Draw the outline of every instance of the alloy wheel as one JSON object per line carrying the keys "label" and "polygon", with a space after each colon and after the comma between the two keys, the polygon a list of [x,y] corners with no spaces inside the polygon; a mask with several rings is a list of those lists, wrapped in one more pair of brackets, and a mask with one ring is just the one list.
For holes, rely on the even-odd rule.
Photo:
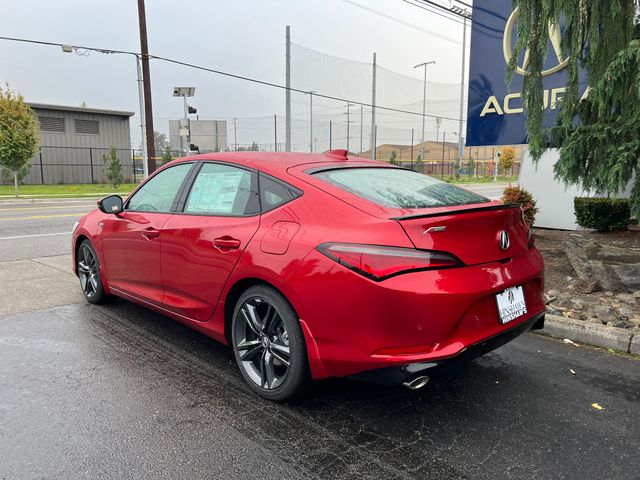
{"label": "alloy wheel", "polygon": [[247,300],[241,307],[238,313],[238,320],[235,325],[235,334],[236,344],[241,366],[251,381],[260,387],[271,391],[282,385],[289,371],[291,358],[288,332],[280,314],[272,303],[263,298],[255,297]]}
{"label": "alloy wheel", "polygon": [[98,290],[98,263],[95,254],[87,244],[82,244],[78,254],[78,273],[82,289],[87,298],[91,298],[95,296]]}

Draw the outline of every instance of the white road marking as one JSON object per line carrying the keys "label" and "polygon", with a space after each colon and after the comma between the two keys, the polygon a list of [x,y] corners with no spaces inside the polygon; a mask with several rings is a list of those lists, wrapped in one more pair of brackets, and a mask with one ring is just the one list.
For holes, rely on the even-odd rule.
{"label": "white road marking", "polygon": [[10,240],[19,239],[32,238],[48,236],[54,236],[67,235],[71,237],[72,232],[67,232],[52,233],[40,234],[28,235],[16,236],[4,237],[0,237],[0,240]]}

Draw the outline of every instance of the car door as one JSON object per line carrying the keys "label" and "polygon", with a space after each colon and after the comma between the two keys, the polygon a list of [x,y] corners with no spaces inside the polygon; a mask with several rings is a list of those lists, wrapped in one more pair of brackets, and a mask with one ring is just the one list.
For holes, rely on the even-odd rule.
{"label": "car door", "polygon": [[245,248],[257,230],[260,222],[258,193],[256,172],[228,164],[205,162],[196,175],[181,212],[176,212],[163,227],[161,246],[162,277],[165,294],[164,307],[196,321],[207,321],[212,314],[226,281]]}
{"label": "car door", "polygon": [[161,231],[168,219],[189,173],[194,163],[182,163],[159,172],[152,177],[129,198],[121,214],[110,216],[103,226],[103,253],[110,287],[117,290],[156,304],[162,303],[164,293],[161,278],[160,249]]}

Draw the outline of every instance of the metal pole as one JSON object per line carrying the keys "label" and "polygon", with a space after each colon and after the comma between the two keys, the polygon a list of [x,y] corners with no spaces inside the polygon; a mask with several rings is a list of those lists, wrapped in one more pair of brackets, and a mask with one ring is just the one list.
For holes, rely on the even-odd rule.
{"label": "metal pole", "polygon": [[464,90],[465,73],[466,55],[466,31],[467,13],[466,10],[463,22],[463,32],[462,55],[461,75],[460,96],[459,118],[458,137],[458,162],[461,162],[463,155],[463,122]]}
{"label": "metal pole", "polygon": [[441,178],[444,178],[444,170],[445,152],[446,134],[446,130],[444,133],[443,131],[442,155],[442,159],[441,174]]}
{"label": "metal pole", "polygon": [[310,91],[309,94],[309,103],[310,111],[309,122],[310,138],[309,136],[310,141],[309,148],[310,148],[310,152],[313,153],[313,95],[314,91]]}
{"label": "metal pole", "polygon": [[[184,128],[188,128],[188,111],[187,96],[183,94],[183,112]],[[189,151],[188,137],[188,133],[181,135],[183,143],[184,156],[188,155]]]}
{"label": "metal pole", "polygon": [[140,122],[142,141],[143,170],[144,177],[148,176],[149,172],[149,167],[148,163],[149,161],[147,152],[146,135],[146,127],[144,101],[144,92],[142,76],[142,71],[140,59],[137,54],[135,56],[136,60],[138,89],[140,112]]}
{"label": "metal pole", "polygon": [[375,159],[377,156],[377,151],[376,153],[377,145],[377,130],[378,126],[376,125],[374,128],[374,143],[373,158]]}
{"label": "metal pole", "polygon": [[274,151],[277,152],[278,150],[277,131],[277,116],[278,115],[274,114]]}
{"label": "metal pole", "polygon": [[411,151],[410,158],[412,163],[413,163],[414,153],[414,130],[412,127],[411,132]]}
{"label": "metal pole", "polygon": [[152,102],[151,93],[151,85],[149,64],[148,41],[147,37],[146,18],[144,0],[138,0],[138,10],[140,37],[142,60],[145,117],[146,137],[148,161],[148,173],[152,173],[156,170],[153,120]]}
{"label": "metal pole", "polygon": [[42,154],[42,150],[40,147],[39,152],[40,167],[41,179],[41,184],[44,184],[43,165]]}
{"label": "metal pole", "polygon": [[361,155],[363,150],[363,107],[361,104],[360,109],[360,144],[359,155]]}
{"label": "metal pole", "polygon": [[349,151],[350,139],[350,108],[351,104],[347,102],[347,129],[346,144],[346,148],[347,152]]}
{"label": "metal pole", "polygon": [[374,51],[373,56],[373,62],[372,85],[372,102],[371,125],[371,137],[370,141],[371,159],[376,159],[375,144],[375,129],[376,121],[375,117],[376,93],[376,54]]}
{"label": "metal pole", "polygon": [[427,84],[427,62],[424,65],[423,89],[422,122],[421,141],[421,145],[420,152],[421,158],[424,162],[424,153],[425,131],[426,98]]}
{"label": "metal pole", "polygon": [[234,141],[235,149],[233,150],[237,151],[238,150],[237,135],[237,120],[234,116]]}
{"label": "metal pole", "polygon": [[93,163],[92,148],[89,148],[90,163],[91,173],[91,182],[92,184],[95,183],[94,174]]}
{"label": "metal pole", "polygon": [[290,51],[290,26],[286,26],[286,106],[285,129],[285,150],[289,153],[291,150],[291,79],[290,62],[291,58]]}
{"label": "metal pole", "polygon": [[332,121],[329,121],[329,150],[332,150]]}

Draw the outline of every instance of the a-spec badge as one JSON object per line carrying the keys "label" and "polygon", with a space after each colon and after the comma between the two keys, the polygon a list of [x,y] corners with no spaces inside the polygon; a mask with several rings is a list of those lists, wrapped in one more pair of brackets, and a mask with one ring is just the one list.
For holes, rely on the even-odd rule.
{"label": "a-spec badge", "polygon": [[446,231],[446,226],[432,226],[434,227],[430,227],[422,232],[422,235],[424,235],[432,233]]}

